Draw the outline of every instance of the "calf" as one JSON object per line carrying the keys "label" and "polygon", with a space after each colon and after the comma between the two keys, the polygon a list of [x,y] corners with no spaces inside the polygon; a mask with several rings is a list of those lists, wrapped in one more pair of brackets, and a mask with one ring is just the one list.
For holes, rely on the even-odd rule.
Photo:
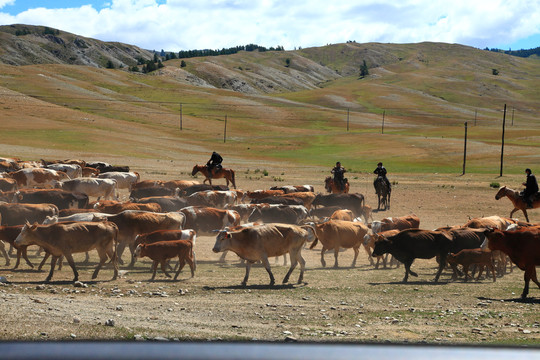
{"label": "calf", "polygon": [[[20,233],[23,225],[17,225],[13,226],[0,226],[0,240],[9,244],[14,247],[17,251],[17,260],[15,265],[13,269],[17,269],[20,263],[21,255],[25,260],[28,265],[32,268],[35,266],[28,260],[27,252],[27,245],[19,245],[15,244],[15,240]],[[3,249],[3,254],[6,260],[6,266],[10,266],[10,261],[8,256]]]}
{"label": "calf", "polygon": [[162,241],[183,240],[188,240],[194,243],[196,242],[196,232],[191,229],[186,229],[184,230],[157,230],[149,233],[139,234],[135,237],[135,246],[142,244],[149,244]]}
{"label": "calf", "polygon": [[368,227],[362,223],[338,220],[331,220],[314,226],[316,232],[317,238],[310,247],[312,250],[316,245],[319,240],[323,246],[321,252],[321,263],[324,268],[326,264],[324,257],[326,250],[333,249],[335,259],[334,268],[338,268],[338,256],[340,248],[353,248],[355,255],[351,266],[354,267],[356,263],[359,252],[359,248],[363,241],[364,237],[368,231]]}
{"label": "calf", "polygon": [[155,278],[158,264],[160,262],[162,271],[167,277],[171,277],[166,268],[167,261],[178,256],[179,266],[174,278],[176,280],[180,272],[184,268],[186,261],[189,265],[191,270],[191,277],[193,277],[196,266],[193,249],[194,242],[187,240],[173,240],[171,241],[161,241],[150,244],[139,244],[135,250],[135,257],[140,258],[146,256],[153,260],[153,273],[151,279],[152,282]]}
{"label": "calf", "polygon": [[[375,264],[371,255],[371,253],[375,247],[375,243],[380,236],[386,237],[391,236],[398,234],[400,230],[395,229],[393,230],[388,230],[383,232],[372,234],[365,234],[363,244],[365,251],[368,252],[370,263],[370,265],[375,266],[375,269],[378,269],[379,264],[382,259],[383,263],[383,267],[386,268],[387,266],[387,260],[388,254],[385,256],[377,256],[377,263]],[[392,260],[390,265],[392,265]],[[399,263],[396,264],[399,266]]]}
{"label": "calf", "polygon": [[529,292],[529,283],[531,279],[540,289],[540,282],[538,281],[535,267],[540,265],[540,231],[536,230],[529,231],[525,229],[514,231],[504,231],[488,228],[484,232],[488,239],[488,247],[492,250],[500,250],[508,255],[512,261],[524,272],[524,279],[525,285],[521,297],[526,298]]}
{"label": "calf", "polygon": [[[475,264],[486,266],[491,270],[493,277],[493,282],[495,282],[496,278],[494,269],[492,253],[491,251],[484,251],[479,248],[477,249],[464,249],[460,251],[456,254],[452,253],[448,254],[447,260],[449,264],[453,265],[453,267],[459,264],[463,265],[465,276],[465,281],[469,280],[468,279],[468,270],[470,265]],[[477,280],[479,279],[482,273],[483,266],[479,272]]]}

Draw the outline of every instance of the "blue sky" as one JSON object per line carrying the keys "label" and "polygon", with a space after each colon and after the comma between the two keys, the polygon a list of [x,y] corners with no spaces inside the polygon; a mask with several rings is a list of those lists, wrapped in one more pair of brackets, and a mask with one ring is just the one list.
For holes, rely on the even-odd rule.
{"label": "blue sky", "polygon": [[253,43],[267,47],[280,45],[289,50],[299,47],[321,46],[332,43],[341,43],[351,40],[359,42],[414,43],[425,41],[456,43],[480,48],[527,49],[540,46],[540,0],[352,0],[344,1],[320,0],[296,0],[292,1],[262,0],[49,0],[0,0],[0,25],[16,24],[44,25],[83,36],[108,41],[116,41],[136,45],[146,49],[175,51],[193,49],[215,49]]}

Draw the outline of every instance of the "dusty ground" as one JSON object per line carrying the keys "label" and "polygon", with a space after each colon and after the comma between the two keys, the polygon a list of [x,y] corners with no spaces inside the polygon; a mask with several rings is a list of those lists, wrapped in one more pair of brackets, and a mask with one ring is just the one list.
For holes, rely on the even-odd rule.
{"label": "dusty ground", "polygon": [[[97,281],[89,281],[95,264],[79,265],[80,280],[89,287],[74,287],[70,266],[55,273],[52,284],[42,284],[47,272],[30,271],[25,263],[20,271],[12,271],[6,266],[0,266],[0,272],[10,283],[0,286],[0,340],[156,339],[203,340],[259,340],[282,341],[288,337],[311,342],[343,341],[352,342],[410,342],[482,344],[491,343],[538,345],[540,340],[540,290],[532,285],[529,301],[519,301],[523,285],[523,274],[518,268],[493,282],[488,279],[466,283],[462,280],[450,282],[450,271],[444,271],[440,283],[432,283],[436,270],[434,260],[415,261],[413,268],[420,276],[402,285],[403,268],[374,270],[362,249],[357,268],[350,268],[353,250],[342,251],[339,256],[339,269],[321,268],[320,247],[302,252],[308,264],[303,284],[268,287],[268,276],[263,268],[254,266],[246,289],[239,286],[245,271],[234,254],[228,254],[226,265],[217,263],[220,254],[212,254],[213,238],[199,237],[196,244],[198,267],[194,278],[189,279],[189,270],[180,274],[180,281],[172,282],[158,272],[157,282],[150,282],[150,261],[140,261],[132,271],[122,270],[120,279],[111,282],[112,269],[101,270]],[[464,176],[428,174],[422,176],[390,173],[389,177],[395,183],[390,211],[374,213],[374,219],[416,213],[421,219],[421,227],[429,229],[446,225],[463,224],[471,217],[494,215],[509,216],[511,203],[506,199],[496,201],[490,183],[496,181],[516,188],[521,178],[469,175]],[[226,159],[237,171],[237,186],[246,190],[265,188],[278,184],[314,184],[317,191],[323,191],[322,180],[330,169],[306,168],[294,169],[286,164],[271,163],[259,164],[237,159]],[[195,158],[186,158],[173,163],[150,160],[133,162],[119,158],[106,160],[130,165],[141,172],[142,178],[187,178]],[[372,174],[348,174],[353,190],[367,195],[367,204],[377,207],[371,185]],[[280,261],[272,267],[277,280],[283,277],[287,270]],[[540,222],[540,211],[531,212],[531,221]],[[333,255],[328,253],[325,258],[331,267]],[[270,175],[264,176],[255,169],[266,169]],[[299,272],[295,270],[291,278],[294,282]],[[35,263],[40,260],[34,256],[30,259]],[[277,176],[284,181],[273,181]]]}

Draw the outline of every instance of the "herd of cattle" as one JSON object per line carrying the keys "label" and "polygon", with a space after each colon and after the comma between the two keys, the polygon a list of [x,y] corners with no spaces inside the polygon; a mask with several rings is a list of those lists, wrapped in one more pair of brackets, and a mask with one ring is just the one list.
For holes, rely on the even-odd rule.
{"label": "herd of cattle", "polygon": [[[338,267],[339,250],[353,248],[355,266],[361,245],[366,250],[371,265],[378,269],[380,262],[387,268],[389,254],[405,267],[404,283],[409,275],[418,276],[410,268],[416,258],[428,259],[436,257],[439,264],[435,278],[436,282],[447,264],[451,266],[454,279],[463,275],[457,266],[462,264],[466,282],[470,265],[480,265],[479,278],[485,265],[491,273],[494,281],[508,270],[512,272],[512,262],[525,272],[525,287],[521,297],[527,297],[530,279],[539,286],[535,266],[540,264],[540,226],[497,216],[473,219],[463,225],[429,230],[421,230],[419,217],[412,215],[375,221],[361,194],[316,194],[311,185],[274,187],[270,189],[253,191],[231,190],[224,186],[203,184],[190,180],[141,180],[139,174],[124,166],[118,167],[102,162],[91,163],[80,160],[52,161],[21,161],[17,159],[0,158],[0,249],[8,266],[11,261],[3,243],[17,250],[16,270],[22,256],[30,267],[34,267],[27,255],[27,246],[36,245],[45,253],[39,269],[51,255],[51,269],[45,281],[51,281],[57,262],[60,269],[64,256],[74,272],[74,282],[79,279],[72,253],[96,251],[100,260],[91,278],[96,278],[101,268],[109,259],[114,269],[114,280],[118,274],[118,264],[123,264],[122,254],[127,245],[131,253],[129,267],[133,267],[137,259],[146,256],[153,260],[152,281],[159,265],[168,278],[169,259],[179,258],[175,281],[186,262],[190,267],[192,277],[196,268],[194,247],[197,235],[216,236],[213,252],[224,253],[219,261],[224,261],[227,252],[232,251],[245,261],[246,269],[243,285],[247,283],[252,263],[260,261],[268,271],[271,286],[275,282],[268,258],[289,254],[291,265],[282,283],[287,283],[293,270],[300,264],[299,284],[303,281],[305,263],[301,251],[308,242],[311,250],[321,242],[321,265],[326,266],[324,255],[329,249],[334,251],[334,267]],[[129,191],[129,201],[118,201],[121,188]]]}

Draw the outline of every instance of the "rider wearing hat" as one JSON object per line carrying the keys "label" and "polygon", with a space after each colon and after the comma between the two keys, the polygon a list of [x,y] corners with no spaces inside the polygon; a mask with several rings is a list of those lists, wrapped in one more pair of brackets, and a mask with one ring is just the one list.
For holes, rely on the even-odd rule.
{"label": "rider wearing hat", "polygon": [[[206,165],[211,175],[214,175],[221,170],[222,166],[221,165],[223,159],[218,153],[214,151]],[[213,171],[214,167],[215,169],[214,173]]]}
{"label": "rider wearing hat", "polygon": [[528,168],[524,171],[527,175],[526,181],[522,185],[526,186],[524,192],[523,190],[523,195],[522,195],[527,204],[528,208],[533,208],[533,201],[537,192],[539,191],[539,187],[535,175],[533,175],[531,169]]}
{"label": "rider wearing hat", "polygon": [[336,166],[331,170],[331,172],[334,176],[334,183],[338,186],[340,190],[344,190],[345,187],[344,174],[346,171],[344,167],[342,167],[340,161],[336,162]]}
{"label": "rider wearing hat", "polygon": [[390,183],[387,177],[386,178],[387,171],[382,162],[380,162],[377,164],[377,168],[372,172],[377,175],[377,177],[374,181],[373,184],[376,189],[376,184],[378,177],[381,177],[386,184],[389,189],[390,187]]}

